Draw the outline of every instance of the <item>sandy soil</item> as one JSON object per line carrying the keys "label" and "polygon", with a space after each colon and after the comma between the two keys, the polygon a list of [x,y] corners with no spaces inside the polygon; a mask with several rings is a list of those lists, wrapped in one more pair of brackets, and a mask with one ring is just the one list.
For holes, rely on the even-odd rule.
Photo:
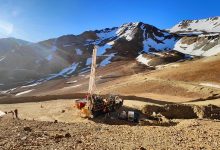
{"label": "sandy soil", "polygon": [[33,121],[15,120],[3,118],[4,119],[0,119],[0,149],[16,149],[20,150],[27,149],[56,149],[60,150],[73,149],[107,149],[111,150],[120,149],[132,150],[137,149],[170,149],[174,150],[179,149],[219,149],[220,139],[220,130],[219,128],[220,122],[217,122],[209,120],[175,120],[179,123],[175,126],[166,127],[154,126],[141,126],[137,125],[133,126],[127,125],[109,125],[104,122],[98,123],[84,123],[80,122],[71,124],[61,123],[41,122]]}
{"label": "sandy soil", "polygon": [[[144,126],[140,124],[126,121],[121,121],[109,118],[107,119],[101,116],[92,120],[84,119],[79,116],[79,111],[74,106],[74,99],[65,100],[58,100],[39,102],[22,103],[12,104],[0,104],[0,110],[7,111],[18,109],[20,120],[12,119],[11,113],[0,119],[0,149],[62,149],[133,149],[203,149],[219,149],[220,139],[220,127],[219,129],[220,122],[218,121],[203,119],[171,120],[177,124],[165,127],[161,126]],[[158,104],[153,102],[136,100],[125,100],[123,109],[133,110],[134,109],[140,109],[147,104]],[[218,104],[218,100],[209,101],[193,102],[189,104],[195,104],[202,105],[210,103]],[[58,124],[53,122],[58,119]]]}
{"label": "sandy soil", "polygon": [[215,100],[210,100],[198,101],[186,102],[186,104],[190,104],[201,105],[209,105],[210,104],[220,106],[220,99],[213,99]]}
{"label": "sandy soil", "polygon": [[[59,99],[61,100],[56,100],[40,102],[20,103],[10,104],[0,104],[0,111],[8,111],[18,109],[20,120],[12,119],[11,114],[9,114],[0,119],[0,149],[16,149],[20,150],[27,149],[105,149],[172,149],[219,149],[220,139],[220,128],[219,130],[220,121],[191,119],[185,120],[171,120],[178,125],[164,127],[162,126],[144,126],[126,121],[120,121],[113,119],[101,117],[92,120],[84,119],[79,116],[79,111],[74,106],[74,99]],[[123,109],[131,110],[136,109],[140,110],[144,105],[149,104],[155,105],[169,103],[169,102],[152,99],[133,97],[133,99],[125,100]],[[213,103],[214,104],[219,104],[219,100],[209,100],[205,101],[189,102],[187,103],[201,105]],[[58,124],[53,122],[58,119]]]}
{"label": "sandy soil", "polygon": [[[6,111],[8,112],[12,110],[18,109],[19,113],[19,117],[22,119],[32,120],[45,121],[52,121],[57,120],[60,122],[72,123],[75,122],[88,122],[88,120],[80,117],[80,111],[74,107],[74,99],[70,99],[68,100],[59,100],[40,102],[23,103],[13,104],[1,104],[0,106],[0,110],[5,112]],[[124,103],[124,107],[127,107],[140,110],[144,105],[149,104],[151,103],[147,102],[131,100],[125,100]],[[63,109],[66,112],[62,113]]]}

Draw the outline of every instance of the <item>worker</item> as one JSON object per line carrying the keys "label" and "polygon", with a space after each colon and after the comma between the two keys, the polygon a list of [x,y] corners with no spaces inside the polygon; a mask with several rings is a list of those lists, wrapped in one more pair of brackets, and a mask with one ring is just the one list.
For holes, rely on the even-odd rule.
{"label": "worker", "polygon": [[15,118],[18,119],[18,110],[16,109],[14,110]]}

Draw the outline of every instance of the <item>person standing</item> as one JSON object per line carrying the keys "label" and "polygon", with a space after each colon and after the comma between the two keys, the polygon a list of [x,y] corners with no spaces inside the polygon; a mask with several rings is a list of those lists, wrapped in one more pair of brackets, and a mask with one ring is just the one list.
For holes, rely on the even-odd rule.
{"label": "person standing", "polygon": [[18,119],[18,110],[16,109],[14,110],[15,118]]}

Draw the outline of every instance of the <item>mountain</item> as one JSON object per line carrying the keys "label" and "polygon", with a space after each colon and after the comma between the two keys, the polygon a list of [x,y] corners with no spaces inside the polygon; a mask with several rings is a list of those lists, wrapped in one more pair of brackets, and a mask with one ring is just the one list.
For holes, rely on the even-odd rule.
{"label": "mountain", "polygon": [[146,53],[155,52],[173,49],[177,38],[176,34],[171,34],[163,30],[161,30],[151,25],[140,22],[135,23],[130,23],[124,24],[120,27],[108,28],[100,30],[90,31],[86,31],[79,35],[66,35],[56,38],[43,41],[37,43],[23,42],[17,39],[0,39],[0,50],[1,54],[0,69],[1,74],[0,81],[4,88],[36,82],[37,79],[40,79],[40,82],[50,80],[56,78],[70,76],[76,74],[81,74],[90,70],[92,51],[95,45],[99,46],[97,56],[97,64],[99,67],[103,67],[114,61],[129,60],[134,60],[142,53]]}
{"label": "mountain", "polygon": [[[0,39],[0,81],[1,87],[3,87],[7,88],[7,84],[10,88],[10,86],[16,86],[21,84],[25,84],[27,82],[38,79],[54,71],[54,70],[50,69],[50,64],[49,66],[45,57],[51,52],[44,47],[37,43],[33,43],[13,38],[3,38],[5,39]],[[65,66],[60,65],[60,69]]]}
{"label": "mountain", "polygon": [[[191,23],[186,27],[183,22],[176,25],[169,30],[161,30],[151,25],[140,22],[122,24],[120,27],[107,28],[99,30],[90,31],[86,31],[78,35],[66,35],[56,38],[50,39],[36,43],[27,42],[21,40],[8,38],[4,39],[0,39],[0,89],[6,89],[22,85],[28,85],[41,83],[58,78],[63,78],[80,75],[89,72],[92,58],[92,51],[95,45],[98,45],[97,60],[97,66],[103,68],[112,63],[116,64],[124,61],[136,61],[137,63],[132,65],[137,69],[134,70],[143,70],[143,65],[155,70],[158,65],[162,65],[186,59],[197,56],[209,56],[214,55],[220,52],[219,48],[219,33],[212,33],[217,30],[218,26],[213,27],[220,18],[208,18],[207,21],[202,20],[186,21]],[[206,22],[204,30],[200,27]],[[195,34],[190,31],[200,31]],[[196,29],[196,22],[200,28]],[[209,29],[206,24],[211,24]],[[193,30],[188,30],[189,25]]]}
{"label": "mountain", "polygon": [[145,24],[141,22],[133,23],[124,24],[120,27],[108,28],[100,30],[91,31],[87,31],[77,36],[73,35],[68,35],[60,37],[56,39],[52,39],[45,41],[40,42],[40,44],[45,46],[48,49],[52,49],[54,52],[47,57],[50,58],[50,62],[56,61],[54,55],[62,58],[69,61],[70,66],[51,76],[51,78],[68,75],[73,73],[81,73],[89,70],[91,63],[91,57],[92,51],[95,45],[99,46],[97,56],[97,65],[103,67],[112,62],[115,61],[134,59],[141,53],[155,52],[173,49],[177,38],[176,36],[165,31],[159,29],[151,25]]}
{"label": "mountain", "polygon": [[179,23],[173,27],[169,30],[172,33],[190,33],[194,34],[207,33],[219,33],[220,31],[220,17],[212,17],[210,18],[198,20],[184,20]]}
{"label": "mountain", "polygon": [[212,17],[214,18],[210,18],[198,20],[185,20],[179,23],[173,27],[169,30],[171,33],[175,33],[179,35],[181,38],[179,38],[179,39],[175,45],[174,50],[176,50],[183,53],[195,56],[210,56],[215,55],[220,52],[220,17]]}
{"label": "mountain", "polygon": [[0,41],[0,53],[1,57],[3,55],[9,51],[15,49],[20,46],[29,44],[29,42],[27,41],[22,40],[14,38],[1,38]]}

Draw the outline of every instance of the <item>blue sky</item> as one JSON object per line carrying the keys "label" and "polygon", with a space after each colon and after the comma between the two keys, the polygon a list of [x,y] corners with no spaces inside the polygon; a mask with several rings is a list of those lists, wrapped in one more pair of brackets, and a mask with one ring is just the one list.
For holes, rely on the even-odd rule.
{"label": "blue sky", "polygon": [[118,26],[124,23],[140,21],[151,24],[162,29],[171,27],[180,21],[186,19],[199,19],[216,16],[220,16],[220,0],[144,0],[0,0],[0,37],[8,37],[6,36],[14,37],[30,41],[35,42],[67,34],[79,34],[87,30],[102,29],[102,28]]}

